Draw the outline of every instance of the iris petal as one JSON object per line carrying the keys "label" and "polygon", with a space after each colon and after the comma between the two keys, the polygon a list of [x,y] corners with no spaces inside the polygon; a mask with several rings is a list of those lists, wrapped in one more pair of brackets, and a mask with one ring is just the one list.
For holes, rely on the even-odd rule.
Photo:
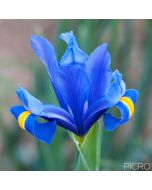
{"label": "iris petal", "polygon": [[74,132],[77,132],[74,119],[73,119],[67,111],[59,107],[51,105],[43,105],[39,100],[34,97],[28,92],[23,88],[19,88],[17,91],[18,96],[23,104],[26,110],[28,110],[33,114],[37,116],[43,117],[44,118],[48,120],[55,120],[57,124],[58,124],[65,128]]}
{"label": "iris petal", "polygon": [[40,116],[45,118],[49,120],[55,120],[57,124],[65,128],[66,129],[71,131],[77,134],[78,133],[75,121],[67,111],[59,107],[51,105],[45,105],[43,106],[43,110],[40,115]]}
{"label": "iris petal", "polygon": [[122,79],[122,74],[120,74],[118,70],[115,70],[112,74],[112,80],[113,80],[108,90],[107,91],[106,95],[107,99],[110,99],[108,100],[113,102],[113,104],[116,104],[120,99],[120,97],[124,95],[126,89],[126,85]]}
{"label": "iris petal", "polygon": [[132,100],[135,105],[139,96],[139,92],[137,90],[133,89],[127,89],[125,92],[125,96],[131,98],[129,99],[133,99]]}
{"label": "iris petal", "polygon": [[126,90],[125,94],[124,95],[120,100],[115,106],[119,109],[121,114],[121,118],[120,119],[113,116],[109,113],[105,113],[103,119],[105,128],[110,131],[112,131],[118,127],[118,126],[126,123],[130,118],[133,115],[134,111],[134,106],[138,97],[139,94],[138,91],[132,89],[130,90]]}
{"label": "iris petal", "polygon": [[[82,130],[84,129],[81,127],[80,126],[82,121],[82,117],[83,115],[85,102],[87,98],[88,94],[88,90],[89,82],[86,74],[84,70],[80,66],[76,65],[71,65],[67,66],[62,66],[58,72],[57,76],[58,80],[57,78],[58,85],[63,96],[69,106],[76,121],[77,127]],[[81,130],[80,134],[82,132]]]}
{"label": "iris petal", "polygon": [[31,46],[33,49],[33,50],[39,59],[43,62],[46,67],[48,71],[48,73],[51,79],[53,80],[54,70],[56,69],[57,65],[57,61],[54,49],[51,43],[46,39],[40,36],[34,35],[32,35],[30,39]]}
{"label": "iris petal", "polygon": [[79,48],[74,35],[73,34],[72,30],[71,32],[63,33],[60,35],[60,38],[66,42],[68,46],[66,50],[59,63],[61,65],[67,65],[75,63],[84,65],[87,60],[88,57],[86,53],[84,52]]}
{"label": "iris petal", "polygon": [[[122,75],[117,70],[112,73],[110,67],[111,57],[107,49],[108,45],[105,43],[97,47],[89,56],[79,48],[75,37],[72,31],[70,32],[61,34],[60,38],[66,42],[67,48],[64,54],[58,63],[53,46],[48,40],[40,36],[34,35],[31,36],[30,41],[32,48],[35,53],[45,66],[49,75],[53,87],[58,100],[62,108],[52,105],[43,105],[39,100],[34,97],[23,88],[21,87],[17,89],[17,94],[24,106],[15,106],[11,108],[11,111],[18,121],[21,128],[26,130],[38,139],[46,143],[50,143],[56,130],[56,124],[74,133],[79,136],[85,135],[94,123],[104,114],[104,123],[106,128],[111,131],[120,125],[126,123],[134,113],[134,106],[138,97],[138,91],[131,89],[126,91],[126,85],[122,79]],[[115,105],[121,112],[121,118],[117,118],[106,112]],[[45,119],[47,123],[40,123],[35,119],[38,117]]]}
{"label": "iris petal", "polygon": [[109,87],[111,81],[112,73],[110,67],[111,57],[107,49],[107,45],[106,43],[101,45],[94,50],[90,56],[86,65],[86,71],[89,77],[90,83],[90,87],[89,100],[90,104],[95,101],[99,99],[103,96],[104,96],[106,92]]}
{"label": "iris petal", "polygon": [[56,131],[56,123],[54,121],[43,123],[38,123],[36,120],[36,116],[29,112],[29,114],[24,114],[28,111],[22,106],[15,106],[11,108],[11,112],[15,117],[18,121],[20,125],[21,128],[27,131],[32,135],[39,140],[49,144],[51,142]]}
{"label": "iris petal", "polygon": [[113,80],[108,90],[107,91],[105,96],[103,96],[99,99],[93,102],[91,106],[89,108],[84,117],[84,124],[85,130],[89,129],[93,123],[97,121],[107,110],[109,108],[113,106],[119,102],[120,98],[120,97],[124,95],[124,92],[126,88],[124,81],[122,80],[122,76],[117,70],[112,73],[112,80]]}
{"label": "iris petal", "polygon": [[22,87],[21,87],[16,90],[18,91],[16,91],[19,98],[23,104],[26,109],[31,111],[33,114],[38,115],[42,112],[43,106],[41,102],[30,94]]}
{"label": "iris petal", "polygon": [[58,65],[54,49],[51,43],[46,39],[40,36],[34,35],[32,35],[30,39],[31,46],[33,49],[33,50],[39,59],[43,62],[46,67],[48,73],[54,90],[60,104],[63,108],[67,109],[67,106],[64,101],[61,94],[60,93],[58,89],[58,87],[56,81],[56,75],[55,75]]}
{"label": "iris petal", "polygon": [[87,132],[91,127],[105,112],[109,107],[113,106],[112,102],[110,101],[104,96],[105,97],[103,97],[91,105],[85,115],[84,118],[83,127],[84,125],[84,131]]}

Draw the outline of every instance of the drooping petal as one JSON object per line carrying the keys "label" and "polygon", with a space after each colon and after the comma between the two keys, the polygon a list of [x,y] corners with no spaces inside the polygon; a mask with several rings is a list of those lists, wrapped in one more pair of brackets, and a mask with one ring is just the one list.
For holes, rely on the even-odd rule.
{"label": "drooping petal", "polygon": [[111,81],[112,75],[112,73],[110,67],[111,57],[107,49],[107,45],[106,43],[101,45],[94,50],[90,56],[86,65],[86,71],[89,77],[90,83],[90,87],[89,100],[90,104],[95,101],[99,99],[106,94],[107,90],[109,87]]}
{"label": "drooping petal", "polygon": [[63,33],[60,35],[60,38],[66,42],[68,46],[66,50],[59,63],[61,65],[78,64],[82,64],[83,66],[86,62],[88,57],[86,53],[84,52],[79,48],[74,35],[73,34],[72,30],[71,32]]}
{"label": "drooping petal", "polygon": [[30,111],[34,115],[42,117],[48,120],[55,120],[58,125],[60,125],[66,129],[76,132],[76,128],[74,119],[72,118],[68,112],[61,108],[56,106],[50,105],[43,105],[39,100],[34,97],[28,92],[23,88],[19,88],[17,91],[18,96],[21,101],[23,104],[26,110]]}
{"label": "drooping petal", "polygon": [[61,94],[60,93],[58,89],[58,87],[56,81],[56,75],[55,75],[58,65],[54,49],[51,43],[46,39],[40,36],[36,35],[32,35],[30,39],[31,46],[33,49],[33,50],[39,59],[43,62],[46,67],[48,73],[54,90],[60,104],[63,108],[67,109],[67,106],[64,101]]}
{"label": "drooping petal", "polygon": [[40,115],[40,116],[49,120],[55,120],[57,124],[68,130],[69,130],[77,134],[78,133],[75,121],[74,120],[69,113],[65,110],[59,107],[51,105],[45,105],[43,106],[43,110]]}
{"label": "drooping petal", "polygon": [[52,140],[56,130],[56,125],[55,121],[48,122],[48,121],[45,123],[38,123],[36,120],[36,116],[31,113],[31,112],[26,110],[23,106],[15,106],[11,108],[11,112],[15,117],[18,122],[20,127],[25,130],[29,132],[32,135],[39,140],[49,144]]}
{"label": "drooping petal", "polygon": [[43,104],[37,99],[30,94],[28,93],[30,92],[26,91],[23,87],[19,87],[21,88],[18,88],[16,92],[17,92],[18,97],[21,101],[26,109],[31,111],[33,114],[38,115],[42,112],[43,106]]}
{"label": "drooping petal", "polygon": [[58,85],[63,96],[69,106],[69,111],[71,111],[76,121],[77,127],[79,128],[79,132],[82,133],[82,127],[80,127],[82,120],[84,109],[85,102],[87,99],[88,94],[88,90],[89,82],[86,74],[84,70],[80,66],[76,65],[71,65],[67,66],[62,66],[58,72],[57,75],[57,79]]}
{"label": "drooping petal", "polygon": [[114,71],[112,74],[112,80],[113,80],[111,84],[110,85],[109,89],[107,90],[106,95],[101,97],[101,98],[95,101],[89,108],[84,117],[84,127],[86,130],[90,128],[90,126],[98,120],[107,110],[109,108],[113,106],[118,103],[121,97],[122,95],[123,97],[126,87],[126,86],[123,80],[122,81],[122,76],[118,71]]}
{"label": "drooping petal", "polygon": [[137,90],[131,89],[125,92],[124,96],[121,97],[120,100],[115,106],[119,109],[121,114],[121,118],[117,118],[113,116],[109,113],[105,113],[103,119],[105,128],[110,131],[112,131],[118,127],[118,126],[126,123],[132,116],[134,112],[134,107],[137,100],[139,94]]}
{"label": "drooping petal", "polygon": [[133,101],[133,102],[135,105],[139,96],[139,92],[137,90],[133,89],[127,89],[125,92],[124,96],[128,97],[129,98]]}

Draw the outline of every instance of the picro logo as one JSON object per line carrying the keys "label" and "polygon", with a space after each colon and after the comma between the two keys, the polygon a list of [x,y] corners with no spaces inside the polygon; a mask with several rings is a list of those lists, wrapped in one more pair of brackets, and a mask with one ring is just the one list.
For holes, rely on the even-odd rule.
{"label": "picro logo", "polygon": [[141,171],[139,170],[146,171],[152,171],[152,163],[147,163],[133,162],[128,162],[124,163],[124,170]]}

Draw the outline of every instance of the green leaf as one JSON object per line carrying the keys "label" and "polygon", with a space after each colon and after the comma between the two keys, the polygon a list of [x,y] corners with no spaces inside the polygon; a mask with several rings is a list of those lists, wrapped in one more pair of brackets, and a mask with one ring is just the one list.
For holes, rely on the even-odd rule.
{"label": "green leaf", "polygon": [[100,169],[101,151],[101,126],[99,126],[99,123],[96,123],[89,131],[85,137],[78,137],[75,135],[70,133],[70,135],[72,138],[78,150],[78,153],[76,158],[75,169],[78,170],[98,170]]}

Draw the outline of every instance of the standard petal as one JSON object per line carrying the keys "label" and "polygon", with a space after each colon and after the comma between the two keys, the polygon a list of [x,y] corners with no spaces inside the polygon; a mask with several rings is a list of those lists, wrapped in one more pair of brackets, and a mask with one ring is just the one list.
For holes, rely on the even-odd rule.
{"label": "standard petal", "polygon": [[90,56],[86,65],[86,71],[89,77],[90,83],[89,101],[89,105],[90,104],[99,99],[106,94],[107,91],[110,85],[112,74],[110,67],[111,57],[107,49],[107,45],[106,43],[101,45],[94,50]]}
{"label": "standard petal", "polygon": [[112,80],[113,80],[109,88],[106,93],[106,95],[101,97],[101,98],[96,100],[89,108],[84,117],[84,126],[85,130],[88,130],[94,122],[95,123],[107,110],[108,109],[118,103],[121,97],[122,95],[123,97],[126,87],[126,86],[123,80],[122,81],[122,76],[117,70],[112,73]]}
{"label": "standard petal", "polygon": [[33,50],[37,56],[44,64],[45,65],[49,75],[53,88],[60,104],[63,108],[67,109],[67,106],[64,101],[61,94],[60,93],[58,89],[58,87],[56,81],[56,75],[55,75],[58,65],[54,49],[51,43],[46,39],[40,36],[34,35],[32,35],[30,39],[31,46],[33,49]]}
{"label": "standard petal", "polygon": [[78,64],[82,64],[83,66],[86,62],[88,57],[86,53],[84,52],[79,48],[74,35],[73,34],[72,30],[71,32],[63,33],[60,35],[60,38],[66,42],[68,46],[66,50],[59,63],[61,65]]}
{"label": "standard petal", "polygon": [[54,72],[57,66],[57,61],[54,49],[51,43],[46,39],[40,36],[36,35],[32,35],[30,39],[30,43],[33,50],[39,59],[43,62],[46,67],[48,71],[48,73],[51,79],[53,78]]}
{"label": "standard petal", "polygon": [[48,122],[44,123],[38,123],[36,120],[36,116],[32,114],[32,113],[28,111],[22,106],[15,106],[11,108],[11,112],[15,117],[18,122],[20,127],[25,130],[29,132],[32,135],[39,140],[49,144],[51,142],[56,131],[56,125],[55,121]]}
{"label": "standard petal", "polygon": [[124,124],[131,118],[134,113],[134,107],[137,100],[139,94],[137,90],[136,90],[130,89],[132,90],[127,90],[124,95],[124,96],[121,97],[119,102],[114,106],[120,110],[121,116],[121,118],[117,118],[113,116],[109,113],[105,113],[103,119],[105,128],[110,131],[112,131],[118,127],[120,125]]}
{"label": "standard petal", "polygon": [[76,128],[74,119],[72,118],[68,112],[61,108],[56,106],[50,105],[43,105],[39,100],[34,97],[28,92],[23,88],[19,88],[17,91],[18,96],[21,101],[23,104],[26,110],[28,110],[33,114],[37,116],[39,116],[44,118],[48,120],[55,120],[57,124],[65,128],[66,129],[70,130],[76,133]]}
{"label": "standard petal", "polygon": [[68,66],[62,66],[58,72],[57,75],[57,79],[58,85],[63,96],[69,107],[69,111],[71,111],[76,121],[76,124],[79,129],[79,132],[82,133],[81,129],[82,130],[83,130],[81,126],[83,114],[84,112],[84,106],[88,96],[88,90],[89,82],[86,74],[84,70],[80,66],[76,65],[70,65]]}
{"label": "standard petal", "polygon": [[107,111],[107,109],[113,106],[113,103],[110,101],[105,97],[105,96],[101,98],[91,105],[88,110],[84,116],[84,121],[83,123],[84,129],[85,134],[97,120]]}
{"label": "standard petal", "polygon": [[121,96],[123,96],[126,90],[126,85],[122,79],[122,74],[120,74],[118,70],[115,70],[112,74],[112,82],[108,90],[107,89],[106,98],[113,102],[113,104],[115,104],[119,102]]}

